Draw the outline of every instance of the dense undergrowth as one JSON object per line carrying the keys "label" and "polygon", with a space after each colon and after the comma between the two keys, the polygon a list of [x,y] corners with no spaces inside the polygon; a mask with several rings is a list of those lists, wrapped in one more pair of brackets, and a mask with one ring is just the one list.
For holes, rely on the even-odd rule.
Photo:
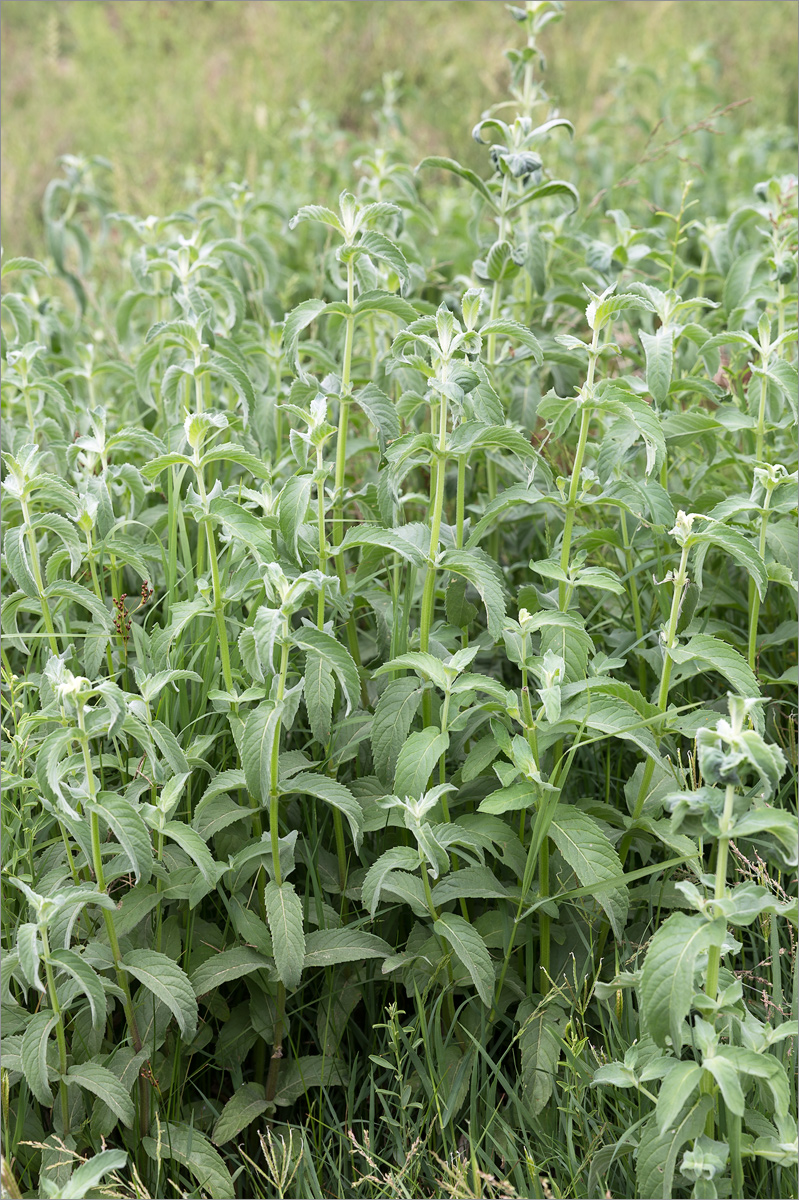
{"label": "dense undergrowth", "polygon": [[[220,183],[183,211],[146,220],[107,211],[101,161],[68,160],[45,198],[46,263],[5,258],[3,308],[4,594],[3,617],[3,1189],[13,1195],[405,1197],[795,1196],[795,1067],[796,467],[796,179],[766,178],[730,211],[713,208],[723,170],[709,120],[695,122],[708,158],[693,184],[678,160],[656,153],[637,167],[645,203],[606,207],[600,150],[587,206],[568,181],[570,123],[551,112],[540,79],[538,37],[562,6],[543,2],[512,10],[522,36],[511,58],[511,99],[474,128],[486,158],[481,175],[441,157],[409,166],[388,105],[383,149],[350,163],[285,163],[268,190]],[[336,202],[312,185],[351,179]]]}

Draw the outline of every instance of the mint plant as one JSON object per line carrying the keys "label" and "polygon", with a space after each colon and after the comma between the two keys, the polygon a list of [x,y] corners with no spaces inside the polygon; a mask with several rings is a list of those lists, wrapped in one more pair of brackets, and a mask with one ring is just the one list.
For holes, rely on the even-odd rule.
{"label": "mint plant", "polygon": [[[166,217],[112,212],[101,161],[70,159],[46,199],[44,260],[5,259],[2,306],[4,507],[2,644],[3,816],[3,1190],[10,1195],[161,1195],[788,1196],[794,1194],[796,631],[796,184],[784,175],[686,180],[683,163],[645,157],[637,169],[658,202],[650,212],[603,170],[573,179],[581,148],[545,92],[543,47],[564,6],[534,2],[516,8],[509,98],[482,115],[473,132],[487,159],[483,174],[440,155],[422,159],[398,128],[399,81],[387,78],[377,146],[331,150],[322,116],[305,107],[293,155],[256,180],[221,177]],[[607,163],[625,161],[609,119]]]}

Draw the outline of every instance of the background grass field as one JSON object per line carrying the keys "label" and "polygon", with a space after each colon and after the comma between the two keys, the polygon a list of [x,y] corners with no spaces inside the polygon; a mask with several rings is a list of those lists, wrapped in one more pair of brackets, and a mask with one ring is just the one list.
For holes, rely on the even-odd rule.
{"label": "background grass field", "polygon": [[[105,0],[4,0],[2,7],[2,239],[16,253],[34,252],[40,233],[39,207],[58,154],[105,154],[116,166],[115,204],[128,211],[164,212],[184,200],[187,172],[209,176],[232,161],[253,180],[263,163],[289,151],[291,138],[320,136],[328,147],[341,131],[374,139],[376,96],[385,72],[402,72],[401,118],[417,153],[444,153],[476,165],[480,155],[468,134],[483,109],[505,96],[507,24],[501,0],[442,0],[415,3],[265,0],[146,0],[137,4]],[[773,140],[781,141],[797,123],[797,4],[792,0],[707,0],[698,4],[669,0],[573,0],[551,43],[547,88],[577,126],[577,146],[598,118],[613,115],[623,91],[638,118],[625,130],[632,151],[661,117],[681,128],[682,110],[664,111],[676,78],[682,77],[706,109],[749,99],[725,120],[731,138],[761,125],[769,128]]]}

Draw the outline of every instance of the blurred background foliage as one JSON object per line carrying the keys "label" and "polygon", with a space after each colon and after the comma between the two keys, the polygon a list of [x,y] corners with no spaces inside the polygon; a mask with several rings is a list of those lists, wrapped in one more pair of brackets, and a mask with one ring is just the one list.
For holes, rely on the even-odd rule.
{"label": "blurred background foliage", "polygon": [[[446,153],[480,169],[482,156],[469,134],[481,111],[507,95],[507,70],[501,55],[510,31],[502,0],[369,0],[169,0],[2,0],[2,240],[9,253],[32,253],[42,244],[40,201],[60,154],[102,154],[114,163],[113,206],[142,214],[168,211],[219,177],[277,178],[289,157],[300,163],[309,196],[339,185],[329,165],[350,160],[359,148],[406,134],[409,161],[428,153]],[[728,184],[745,194],[753,181],[794,162],[797,112],[797,4],[792,0],[570,0],[566,19],[548,39],[548,91],[577,127],[572,173],[585,201],[653,151],[718,108],[749,99],[716,122],[729,163]],[[706,170],[712,135],[699,129],[706,142],[695,168]],[[690,158],[691,140],[682,139],[675,152]],[[609,154],[610,136],[615,133],[616,153]]]}

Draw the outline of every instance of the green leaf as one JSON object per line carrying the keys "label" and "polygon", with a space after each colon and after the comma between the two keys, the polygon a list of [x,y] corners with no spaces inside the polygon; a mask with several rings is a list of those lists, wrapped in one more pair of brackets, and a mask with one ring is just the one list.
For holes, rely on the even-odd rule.
{"label": "green leaf", "polygon": [[283,707],[272,701],[265,701],[248,715],[241,740],[240,754],[248,790],[252,796],[262,804],[267,804],[269,797],[271,764],[274,741],[279,730]]}
{"label": "green leaf", "polygon": [[490,1008],[493,1000],[494,986],[494,971],[490,956],[484,941],[475,928],[459,915],[448,913],[442,915],[434,924],[434,931],[451,945],[457,957],[469,973],[478,995],[485,1006]]}
{"label": "green leaf", "polygon": [[225,1105],[214,1126],[212,1137],[213,1142],[220,1146],[234,1138],[270,1107],[265,1099],[265,1087],[256,1083],[244,1083]]}
{"label": "green leaf", "polygon": [[465,577],[476,589],[480,595],[486,611],[489,632],[496,641],[500,639],[506,614],[504,594],[504,582],[502,574],[496,563],[482,550],[476,548],[469,550],[447,550],[442,554],[438,564],[441,569]]}
{"label": "green leaf", "polygon": [[497,815],[501,815],[507,812],[525,810],[535,805],[540,798],[540,791],[531,782],[521,781],[492,792],[481,801],[478,807],[479,812]]}
{"label": "green leaf", "polygon": [[126,1166],[128,1157],[124,1151],[114,1150],[105,1150],[98,1153],[77,1167],[66,1184],[61,1187],[59,1194],[63,1200],[84,1200],[98,1185],[109,1172],[121,1170]]}
{"label": "green leaf", "polygon": [[349,823],[355,849],[357,854],[363,835],[363,813],[360,805],[348,787],[329,777],[309,772],[305,772],[294,776],[285,786],[286,791],[312,796],[322,800],[342,813]]}
{"label": "green leaf", "polygon": [[361,892],[362,903],[372,917],[374,917],[382,889],[390,873],[396,870],[409,872],[418,869],[420,861],[419,852],[408,847],[398,846],[385,851],[368,870],[363,882]]}
{"label": "green leaf", "polygon": [[659,1089],[657,1103],[657,1116],[658,1132],[662,1135],[668,1126],[673,1124],[686,1104],[692,1097],[702,1076],[702,1067],[692,1060],[682,1061],[677,1060],[673,1062],[664,1076]]}
{"label": "green leaf", "polygon": [[39,1103],[51,1108],[54,1100],[49,1084],[49,1074],[47,1064],[47,1050],[49,1034],[58,1020],[58,1016],[50,1010],[41,1010],[32,1016],[22,1037],[21,1052],[22,1070],[29,1087]]}
{"label": "green leaf", "polygon": [[123,968],[171,1010],[185,1039],[190,1040],[196,1032],[198,1016],[196,997],[186,974],[173,960],[163,953],[150,950],[131,950],[123,958]]}
{"label": "green leaf", "polygon": [[300,527],[305,521],[310,501],[312,486],[312,477],[307,475],[293,475],[286,482],[279,496],[277,508],[280,532],[294,560],[299,563],[301,561],[298,551],[298,538]]}
{"label": "green leaf", "polygon": [[299,984],[304,963],[305,945],[302,904],[291,883],[285,882],[280,885],[272,880],[266,885],[265,894],[268,921],[272,938],[276,968],[280,980],[289,991],[293,991]]}
{"label": "green leaf", "polygon": [[258,970],[271,970],[273,963],[269,957],[247,946],[235,946],[212,955],[191,973],[190,982],[195,995],[199,997],[213,991],[225,983],[242,978]]}
{"label": "green leaf", "polygon": [[73,1084],[84,1088],[91,1094],[107,1105],[123,1124],[130,1128],[133,1124],[135,1116],[134,1106],[126,1089],[117,1077],[108,1069],[94,1062],[89,1061],[81,1064],[76,1064],[69,1067],[66,1078],[67,1085]]}
{"label": "green leaf", "polygon": [[492,210],[496,211],[496,203],[485,182],[471,170],[460,165],[457,161],[442,156],[428,156],[421,161],[416,168],[417,172],[423,168],[431,168],[443,170],[453,173],[466,181],[477,191],[481,198]]}
{"label": "green leaf", "polygon": [[301,649],[313,651],[325,659],[337,677],[346,701],[346,715],[358,705],[360,694],[360,681],[357,668],[348,650],[331,635],[310,626],[304,626],[291,632],[292,642]]}
{"label": "green leaf", "polygon": [[[558,804],[549,826],[548,835],[555,844],[584,887],[590,887],[623,874],[621,861],[606,835],[592,818],[574,806]],[[596,899],[606,912],[614,933],[618,940],[622,938],[629,904],[626,888],[598,888]]]}
{"label": "green leaf", "polygon": [[480,330],[480,335],[484,338],[490,335],[497,336],[505,336],[519,343],[531,352],[531,356],[535,362],[540,364],[543,360],[543,352],[539,342],[531,332],[528,327],[516,321],[505,318],[499,318],[487,322]]}
{"label": "green leaf", "polygon": [[480,449],[506,449],[525,459],[535,459],[536,453],[528,439],[517,430],[505,425],[487,425],[480,421],[464,421],[456,427],[449,439],[447,447],[448,451],[457,455],[471,453]]}
{"label": "green leaf", "polygon": [[376,384],[370,383],[356,393],[354,398],[367,415],[377,430],[380,449],[384,451],[387,443],[394,440],[400,436],[401,430],[399,419],[393,402]]}
{"label": "green leaf", "polygon": [[536,187],[524,192],[522,197],[506,209],[506,213],[509,215],[517,211],[523,206],[533,201],[546,198],[550,196],[567,196],[572,200],[573,211],[579,206],[579,193],[573,185],[565,181],[559,180],[550,180]]}
{"label": "green leaf", "polygon": [[387,551],[398,554],[413,565],[419,567],[424,567],[426,563],[425,553],[417,545],[398,531],[385,529],[379,526],[366,524],[356,526],[349,530],[342,541],[340,549],[344,551],[356,546],[369,545],[379,546]]}
{"label": "green leaf", "polygon": [[673,913],[658,929],[649,946],[643,968],[640,987],[643,1026],[658,1046],[666,1046],[666,1036],[671,1036],[674,1052],[678,1053],[683,1043],[684,1021],[690,1010],[695,988],[695,972],[698,957],[712,946],[720,946],[725,932],[725,923],[722,917],[708,923],[700,915]]}
{"label": "green leaf", "polygon": [[685,1143],[697,1137],[703,1132],[707,1115],[713,1105],[712,1097],[703,1095],[661,1134],[659,1130],[657,1112],[653,1113],[641,1131],[637,1162],[637,1196],[642,1200],[671,1200],[674,1175],[678,1153]]}
{"label": "green leaf", "polygon": [[224,1161],[205,1136],[195,1128],[187,1125],[166,1122],[161,1125],[159,1139],[148,1137],[142,1138],[142,1144],[149,1157],[155,1161],[173,1159],[189,1170],[197,1181],[201,1189],[213,1200],[234,1200],[236,1194],[235,1186]]}
{"label": "green leaf", "polygon": [[3,278],[10,273],[23,271],[31,274],[49,276],[49,272],[44,265],[32,258],[19,256],[8,259],[2,264],[1,275]]}
{"label": "green leaf", "polygon": [[714,637],[703,634],[696,634],[690,638],[684,647],[676,647],[670,651],[671,657],[679,664],[694,663],[700,668],[708,666],[723,676],[739,694],[745,697],[752,697],[760,695],[760,688],[754,675],[743,656],[727,643]]}
{"label": "green leaf", "polygon": [[394,793],[402,799],[409,797],[418,800],[427,789],[428,782],[436,764],[449,745],[449,737],[434,728],[429,728],[410,735],[399,752],[394,782]]}
{"label": "green leaf", "polygon": [[53,966],[64,971],[73,978],[87,998],[90,1007],[92,1024],[96,1030],[102,1028],[106,1019],[107,1007],[106,994],[101,981],[95,970],[76,953],[67,949],[58,949],[51,952],[50,959]]}
{"label": "green leaf", "polygon": [[332,713],[335,694],[335,684],[332,668],[328,660],[315,651],[307,651],[305,658],[305,678],[304,697],[312,734],[315,740],[323,747],[327,745],[330,739],[332,726]]}
{"label": "green leaf", "polygon": [[164,825],[163,833],[178,844],[197,866],[205,881],[211,886],[215,886],[220,872],[207,846],[200,835],[193,828],[177,821],[169,821]]}
{"label": "green leaf", "polygon": [[378,700],[370,732],[374,766],[379,778],[387,784],[393,780],[399,753],[408,736],[411,724],[421,702],[422,690],[416,677],[402,677],[390,681]]}
{"label": "green leaf", "polygon": [[19,926],[16,932],[16,946],[20,966],[27,982],[41,992],[46,990],[39,974],[41,958],[38,928],[36,924],[27,922]]}
{"label": "green leaf", "polygon": [[88,811],[97,813],[114,834],[128,859],[137,883],[146,883],[151,876],[153,855],[150,834],[144,822],[134,806],[122,797],[108,792],[101,792],[95,802],[87,802],[85,806]]}
{"label": "green leaf", "polygon": [[403,283],[407,283],[409,276],[409,270],[407,262],[402,252],[394,242],[383,234],[376,230],[369,230],[362,234],[356,248],[364,250],[372,258],[386,263],[395,273]]}
{"label": "green leaf", "polygon": [[347,1082],[346,1066],[337,1059],[323,1055],[307,1055],[284,1062],[282,1067],[277,1091],[275,1095],[275,1104],[281,1106],[293,1104],[307,1093],[309,1088],[335,1085],[346,1086]]}
{"label": "green leaf", "polygon": [[592,330],[600,330],[610,323],[616,315],[624,311],[635,309],[652,311],[653,306],[650,301],[640,296],[632,294],[616,294],[608,296],[603,300],[594,300],[587,306],[586,315],[589,324]]}
{"label": "green leaf", "polygon": [[455,899],[468,898],[495,899],[508,899],[508,889],[494,874],[489,868],[483,865],[475,865],[460,868],[439,881],[432,891],[433,900],[437,907]]}
{"label": "green leaf", "polygon": [[663,406],[668,396],[673,366],[673,339],[672,330],[662,326],[653,336],[641,330],[639,335],[645,351],[647,388],[658,406]]}
{"label": "green leaf", "polygon": [[691,544],[698,547],[695,559],[695,576],[698,587],[702,588],[702,569],[707,551],[711,546],[719,546],[744,567],[754,581],[761,599],[764,600],[769,580],[766,565],[761,556],[748,539],[736,529],[718,524],[705,531],[690,537]]}
{"label": "green leaf", "polygon": [[533,1011],[531,1001],[524,1001],[519,1007],[517,1019],[521,1024],[519,1039],[521,1058],[521,1076],[524,1098],[534,1116],[538,1116],[550,1101],[555,1088],[557,1067],[562,1047],[560,1031],[554,1014],[546,1010],[541,1012]]}
{"label": "green leaf", "polygon": [[353,311],[355,315],[377,312],[396,317],[408,323],[415,321],[419,314],[413,306],[397,295],[376,289],[361,294],[354,305]]}
{"label": "green leaf", "polygon": [[286,356],[292,366],[301,379],[306,377],[300,367],[298,349],[300,333],[317,318],[325,307],[324,300],[314,298],[304,301],[292,310],[285,319],[283,330],[283,344]]}
{"label": "green leaf", "polygon": [[359,962],[371,959],[387,958],[393,953],[392,948],[383,939],[371,934],[352,927],[320,930],[309,933],[306,937],[304,967],[325,967],[347,962]]}

